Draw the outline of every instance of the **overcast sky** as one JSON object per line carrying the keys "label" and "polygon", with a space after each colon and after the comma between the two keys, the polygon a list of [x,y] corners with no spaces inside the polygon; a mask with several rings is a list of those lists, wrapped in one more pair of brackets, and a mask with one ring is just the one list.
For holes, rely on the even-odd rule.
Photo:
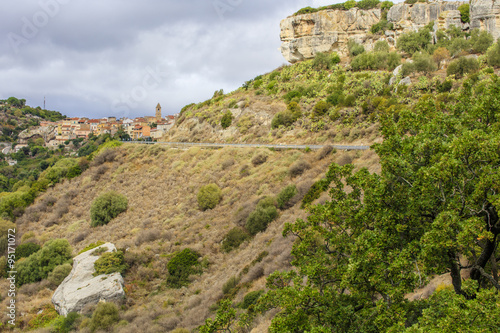
{"label": "overcast sky", "polygon": [[12,96],[26,99],[29,106],[42,106],[46,96],[46,109],[59,111],[69,116],[103,117],[107,116],[132,117],[143,115],[153,115],[156,104],[161,103],[164,115],[177,113],[184,105],[209,99],[215,90],[223,89],[227,92],[237,89],[245,81],[274,69],[286,62],[280,52],[279,24],[281,19],[306,6],[318,7],[340,1],[309,0],[113,0],[1,0],[0,5],[2,16],[0,26],[0,100]]}

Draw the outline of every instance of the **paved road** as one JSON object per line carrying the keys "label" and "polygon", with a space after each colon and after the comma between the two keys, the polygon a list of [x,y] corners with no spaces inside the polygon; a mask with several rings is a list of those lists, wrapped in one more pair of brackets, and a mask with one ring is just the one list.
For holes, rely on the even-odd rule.
{"label": "paved road", "polygon": [[[274,144],[236,144],[214,143],[193,143],[171,142],[157,142],[135,141],[122,141],[125,143],[148,144],[156,144],[176,146],[185,147],[209,147],[214,148],[233,147],[242,148],[255,147],[253,148],[261,147],[279,149],[306,149],[317,150],[326,146],[324,145],[296,145]],[[371,146],[355,145],[331,145],[333,148],[341,150],[368,150]]]}

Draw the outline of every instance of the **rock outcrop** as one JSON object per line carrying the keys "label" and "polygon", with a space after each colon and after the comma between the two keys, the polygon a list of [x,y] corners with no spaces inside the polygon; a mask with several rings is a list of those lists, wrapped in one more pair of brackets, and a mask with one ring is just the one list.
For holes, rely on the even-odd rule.
{"label": "rock outcrop", "polygon": [[500,0],[470,0],[470,25],[471,29],[478,29],[485,30],[492,34],[495,40],[500,37]]}
{"label": "rock outcrop", "polygon": [[462,24],[458,7],[463,4],[468,3],[463,1],[447,2],[421,3],[416,3],[412,5],[402,3],[396,4],[390,8],[387,14],[387,21],[393,24],[395,30],[400,33],[411,31],[415,31],[434,21],[438,29],[442,28],[447,29],[452,25],[464,29],[468,28],[468,24]]}
{"label": "rock outcrop", "polygon": [[45,143],[56,138],[56,126],[49,126],[43,127],[39,126],[35,127],[22,131],[19,135],[18,140],[20,144],[27,144],[29,139],[35,139],[40,138],[44,139]]}
{"label": "rock outcrop", "polygon": [[361,10],[357,8],[353,8],[347,11],[339,10],[325,10],[314,13],[294,16],[289,17],[281,21],[281,38],[282,42],[281,51],[286,60],[292,63],[315,57],[315,53],[335,51],[344,54],[347,52],[347,43],[350,38],[354,38],[357,42],[368,44],[367,34],[372,26],[380,21],[381,13],[381,9]]}
{"label": "rock outcrop", "polygon": [[87,304],[97,304],[100,300],[109,301],[120,301],[125,295],[123,288],[123,279],[120,273],[113,273],[113,274],[93,276],[95,271],[94,266],[95,261],[100,257],[92,254],[95,250],[106,247],[106,252],[111,252],[116,251],[116,247],[110,243],[106,243],[92,250],[87,251],[77,256],[73,260],[73,267],[70,273],[56,290],[52,298],[52,302],[59,314],[65,316],[71,312],[80,312]]}

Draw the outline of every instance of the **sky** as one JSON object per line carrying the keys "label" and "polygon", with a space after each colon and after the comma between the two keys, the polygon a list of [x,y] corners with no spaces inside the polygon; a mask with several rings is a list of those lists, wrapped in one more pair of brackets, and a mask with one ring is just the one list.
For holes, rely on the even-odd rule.
{"label": "sky", "polygon": [[163,115],[178,113],[184,105],[210,99],[216,90],[233,91],[255,76],[269,72],[286,63],[280,52],[279,21],[305,6],[317,7],[341,1],[308,0],[66,0],[1,0],[0,5],[2,16],[0,23],[0,100],[13,96],[26,99],[27,105],[44,107],[44,97],[46,109],[58,111],[70,117],[100,118],[110,116],[121,118],[154,115],[156,104],[161,103]]}

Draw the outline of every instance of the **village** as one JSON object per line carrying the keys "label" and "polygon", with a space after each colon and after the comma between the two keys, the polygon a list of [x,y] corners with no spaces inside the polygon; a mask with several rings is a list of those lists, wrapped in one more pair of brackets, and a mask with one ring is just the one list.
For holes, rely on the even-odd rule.
{"label": "village", "polygon": [[18,144],[15,148],[16,151],[27,145],[29,140],[39,138],[43,138],[45,147],[56,148],[68,141],[76,139],[88,139],[90,135],[97,136],[107,134],[113,136],[120,131],[123,133],[122,138],[126,140],[146,140],[155,141],[161,138],[169,129],[173,127],[179,115],[169,115],[162,118],[161,106],[158,102],[156,109],[155,116],[146,116],[133,119],[126,118],[108,117],[97,119],[91,119],[84,117],[79,117],[69,118],[55,122],[45,121],[41,121],[39,127],[22,132],[19,137]]}

